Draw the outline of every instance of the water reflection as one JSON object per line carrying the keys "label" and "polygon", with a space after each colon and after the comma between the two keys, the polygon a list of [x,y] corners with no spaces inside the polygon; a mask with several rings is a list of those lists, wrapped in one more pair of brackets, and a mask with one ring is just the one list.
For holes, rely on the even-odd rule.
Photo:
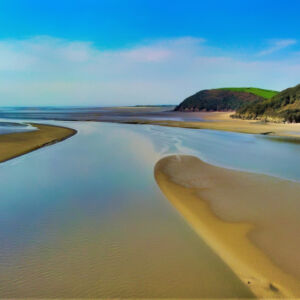
{"label": "water reflection", "polygon": [[127,125],[92,123],[61,123],[78,129],[79,133],[70,139],[58,144],[36,151],[12,161],[0,164],[0,266],[0,297],[181,297],[243,297],[252,295],[231,271],[186,224],[161,193],[153,179],[153,167],[158,158],[163,154],[161,150],[169,145],[164,143],[160,151],[153,142],[154,136],[145,132],[145,128]]}
{"label": "water reflection", "polygon": [[269,174],[300,181],[300,166],[299,144],[278,143],[274,148],[274,141],[250,135],[203,130],[184,129],[155,126],[144,126],[86,122],[57,122],[77,129],[79,134],[63,142],[44,148],[0,165],[0,297],[198,297],[246,297],[252,295],[231,271],[188,226],[160,192],[153,178],[153,168],[157,160],[165,155],[173,153],[193,154],[209,162],[228,167]]}

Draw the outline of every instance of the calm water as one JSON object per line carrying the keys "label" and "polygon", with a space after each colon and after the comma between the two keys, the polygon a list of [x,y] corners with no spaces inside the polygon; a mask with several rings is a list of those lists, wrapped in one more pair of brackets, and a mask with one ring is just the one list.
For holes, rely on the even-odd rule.
{"label": "calm water", "polygon": [[187,154],[194,155],[209,163],[223,167],[266,174],[296,181],[300,181],[300,143],[295,143],[278,141],[271,137],[265,136],[208,130],[187,129],[153,126],[145,126],[136,130],[143,131],[144,135],[150,136],[156,148],[166,155],[173,153]]}
{"label": "calm water", "polygon": [[36,129],[30,125],[22,123],[17,123],[2,121],[0,119],[0,135],[3,134],[7,134],[17,132],[31,131]]}
{"label": "calm water", "polygon": [[266,173],[300,181],[300,171],[296,169],[300,164],[300,145],[279,143],[250,135],[151,126],[126,125],[103,123],[57,122],[78,129],[78,134],[64,142],[44,148],[0,165],[0,297],[198,297],[243,297],[252,296],[239,280],[190,228],[160,192],[153,177],[153,167],[160,157],[173,153],[194,154],[207,161],[224,166]]}
{"label": "calm water", "polygon": [[199,114],[194,112],[187,112],[185,113],[173,111],[174,106],[152,106],[148,107],[30,107],[4,107],[0,108],[0,117],[8,119],[20,119],[53,120],[85,121],[87,120],[91,121],[114,122],[126,122],[140,120],[155,120],[160,121],[164,120],[181,121],[206,121],[199,117]]}

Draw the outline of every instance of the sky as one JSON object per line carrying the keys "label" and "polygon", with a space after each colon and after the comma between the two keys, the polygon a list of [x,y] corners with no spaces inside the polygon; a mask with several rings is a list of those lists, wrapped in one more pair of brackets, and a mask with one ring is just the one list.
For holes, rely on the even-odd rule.
{"label": "sky", "polygon": [[0,0],[0,106],[67,106],[105,106],[155,104],[176,104],[197,91],[210,88],[251,86],[276,90],[282,90],[300,83],[300,1],[296,0],[212,0],[208,1],[194,0],[71,0]]}

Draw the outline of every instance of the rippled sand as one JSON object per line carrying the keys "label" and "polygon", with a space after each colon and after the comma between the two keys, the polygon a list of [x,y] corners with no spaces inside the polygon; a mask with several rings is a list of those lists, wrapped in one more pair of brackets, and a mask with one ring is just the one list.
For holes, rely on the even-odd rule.
{"label": "rippled sand", "polygon": [[263,175],[242,172],[216,167],[205,163],[195,157],[189,156],[169,156],[159,161],[155,168],[155,177],[162,191],[198,233],[253,291],[258,297],[300,297],[300,258],[299,254],[300,244],[299,230],[300,226],[300,183],[288,181]]}

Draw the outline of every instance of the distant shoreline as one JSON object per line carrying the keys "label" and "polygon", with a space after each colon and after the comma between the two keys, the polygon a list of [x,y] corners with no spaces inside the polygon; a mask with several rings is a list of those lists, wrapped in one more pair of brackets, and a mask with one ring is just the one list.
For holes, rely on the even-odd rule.
{"label": "distant shoreline", "polygon": [[154,125],[172,127],[188,128],[193,129],[207,129],[242,133],[264,135],[275,137],[279,137],[288,141],[300,142],[300,123],[293,124],[275,123],[267,122],[256,120],[247,120],[230,118],[234,111],[218,112],[179,112],[169,111],[162,108],[163,107],[126,107],[93,109],[85,110],[78,109],[74,110],[63,109],[59,109],[51,111],[42,109],[31,112],[21,111],[3,112],[0,117],[8,120],[11,119],[46,120],[53,121],[84,121],[105,122],[125,124]]}
{"label": "distant shoreline", "polygon": [[39,124],[30,123],[30,125],[35,127],[39,130],[32,131],[12,133],[4,134],[0,135],[0,142],[1,146],[0,151],[0,163],[10,160],[17,157],[28,153],[43,147],[57,143],[66,139],[76,134],[78,132],[75,130],[70,128],[51,125]]}
{"label": "distant shoreline", "polygon": [[267,135],[275,137],[287,138],[292,138],[300,142],[300,123],[292,124],[262,122],[255,120],[250,120],[234,119],[229,116],[233,113],[231,112],[197,112],[196,115],[204,121],[184,121],[162,120],[142,120],[137,118],[134,120],[119,122],[121,123],[149,125],[155,125],[171,127],[176,127],[194,129],[207,129],[241,133],[250,134]]}

